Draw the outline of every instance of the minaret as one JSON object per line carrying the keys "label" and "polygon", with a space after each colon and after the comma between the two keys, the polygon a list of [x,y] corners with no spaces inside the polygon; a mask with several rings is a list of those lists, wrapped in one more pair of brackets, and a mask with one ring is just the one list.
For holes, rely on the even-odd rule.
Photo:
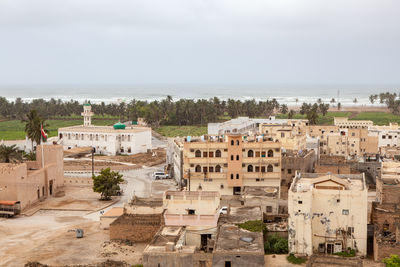
{"label": "minaret", "polygon": [[85,103],[84,105],[83,103],[83,112],[81,114],[84,118],[84,126],[91,126],[91,118],[94,114],[95,113],[91,112],[91,105],[89,103]]}

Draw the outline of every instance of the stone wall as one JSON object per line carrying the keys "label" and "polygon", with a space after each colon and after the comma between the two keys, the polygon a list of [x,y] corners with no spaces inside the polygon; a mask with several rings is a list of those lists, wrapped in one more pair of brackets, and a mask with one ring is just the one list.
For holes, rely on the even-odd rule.
{"label": "stone wall", "polygon": [[160,228],[164,223],[163,214],[124,214],[111,223],[109,228],[111,240],[128,240],[132,242],[147,242],[151,241],[154,236]]}

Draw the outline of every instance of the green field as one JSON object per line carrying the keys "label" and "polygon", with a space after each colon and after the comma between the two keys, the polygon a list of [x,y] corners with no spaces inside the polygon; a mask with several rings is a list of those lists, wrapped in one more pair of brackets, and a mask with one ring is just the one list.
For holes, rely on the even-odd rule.
{"label": "green field", "polygon": [[352,119],[361,120],[371,120],[377,125],[387,125],[391,122],[399,123],[400,125],[400,115],[395,115],[390,113],[378,112],[362,112],[358,114]]}
{"label": "green field", "polygon": [[[0,121],[0,140],[12,140],[25,139],[25,134],[24,130],[25,126],[25,123],[18,120],[11,120],[7,121]],[[47,128],[49,131],[49,135],[50,137],[58,135],[58,128],[70,126],[81,125],[83,124],[83,120],[73,119],[53,119],[51,120],[46,120],[46,122],[49,126]],[[117,119],[93,119],[91,124],[102,126],[107,125],[111,125],[118,121]]]}
{"label": "green field", "polygon": [[200,136],[206,134],[207,134],[207,126],[161,126],[156,129],[156,132],[160,133],[162,135],[168,137],[174,137],[181,136],[179,137],[188,136]]}
{"label": "green field", "polygon": [[[328,112],[326,116],[322,116],[322,114],[319,114],[318,123],[319,124],[324,125],[328,125],[333,124],[334,117],[349,117],[351,114],[351,112],[343,112],[337,111],[339,112]],[[296,113],[294,117],[294,119],[305,119],[307,118],[306,115],[302,115],[298,113]],[[277,113],[276,118],[283,119],[287,119],[289,115],[285,114],[278,114]]]}

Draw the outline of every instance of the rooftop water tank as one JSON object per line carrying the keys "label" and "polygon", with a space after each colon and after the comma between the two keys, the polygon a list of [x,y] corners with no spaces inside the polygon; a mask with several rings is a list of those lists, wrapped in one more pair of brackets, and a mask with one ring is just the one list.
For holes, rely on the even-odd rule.
{"label": "rooftop water tank", "polygon": [[125,129],[126,126],[124,126],[126,125],[119,122],[115,124],[114,124],[113,128],[117,130],[118,129]]}

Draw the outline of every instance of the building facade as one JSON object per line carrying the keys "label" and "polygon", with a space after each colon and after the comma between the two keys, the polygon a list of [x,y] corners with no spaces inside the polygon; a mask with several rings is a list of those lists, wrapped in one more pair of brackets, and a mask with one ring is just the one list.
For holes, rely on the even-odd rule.
{"label": "building facade", "polygon": [[290,187],[289,194],[288,208],[289,214],[289,252],[297,254],[301,254],[310,256],[314,253],[321,253],[332,254],[338,252],[344,251],[348,248],[352,248],[360,255],[366,255],[367,251],[367,190],[363,174],[357,175],[320,174],[314,173],[299,173]]}
{"label": "building facade", "polygon": [[118,123],[113,126],[97,126],[91,125],[91,117],[93,114],[91,111],[91,107],[89,104],[85,104],[82,114],[84,117],[84,125],[59,128],[58,133],[59,139],[66,150],[76,147],[90,147],[94,148],[95,153],[108,155],[125,154],[131,155],[138,153],[143,153],[152,148],[151,143],[151,128],[132,125],[127,128],[124,124]]}
{"label": "building facade", "polygon": [[37,148],[37,160],[14,164],[8,163],[0,163],[0,200],[9,201],[20,201],[22,210],[28,208],[39,201],[56,194],[59,189],[64,183],[63,160],[63,148],[59,145],[43,145],[43,155],[42,152],[42,147],[40,144]]}
{"label": "building facade", "polygon": [[198,139],[184,142],[184,161],[183,174],[186,181],[187,190],[194,191],[198,190],[211,191],[218,191],[222,195],[240,195],[244,187],[249,186],[280,186],[281,172],[281,143],[277,142],[269,141],[261,136],[243,136],[239,134],[230,134],[223,137],[208,137],[204,140]]}

